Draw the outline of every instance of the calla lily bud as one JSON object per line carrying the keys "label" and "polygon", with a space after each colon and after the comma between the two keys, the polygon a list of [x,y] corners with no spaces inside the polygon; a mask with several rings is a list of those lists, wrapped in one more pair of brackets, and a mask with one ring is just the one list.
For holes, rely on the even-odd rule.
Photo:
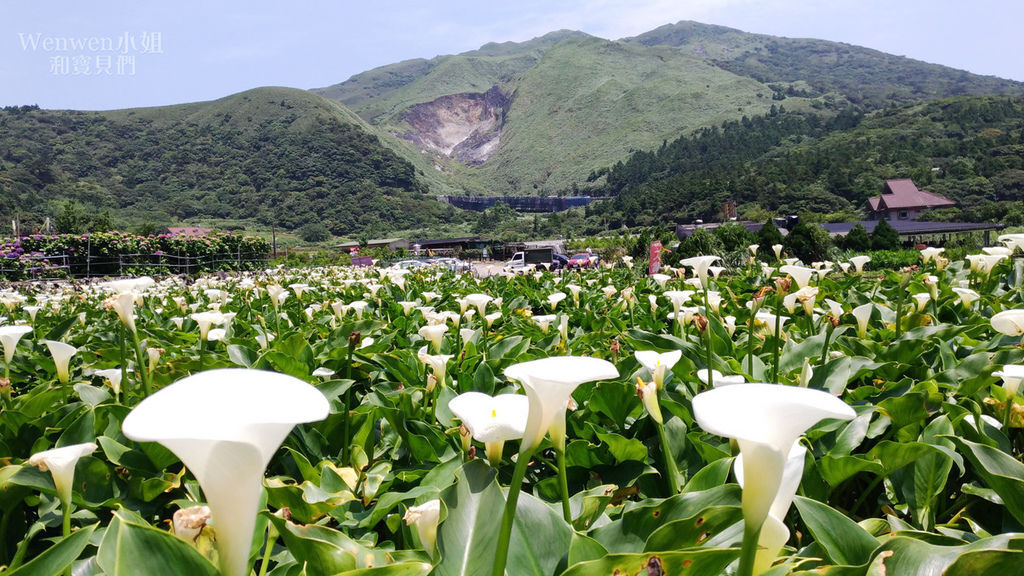
{"label": "calla lily bud", "polygon": [[429,393],[433,391],[436,387],[438,383],[437,377],[432,374],[427,375],[426,392]]}
{"label": "calla lily bud", "polygon": [[783,294],[788,293],[790,289],[792,284],[792,280],[787,277],[779,277],[775,279],[776,289],[778,293]]}
{"label": "calla lily bud", "polygon": [[191,506],[193,507],[184,508],[177,510],[173,515],[173,533],[179,538],[187,543],[194,544],[208,523],[211,517],[211,512],[208,506]]}
{"label": "calla lily bud", "polygon": [[469,429],[464,422],[458,428],[459,433],[463,451],[468,452],[472,445],[472,435]]}
{"label": "calla lily bud", "polygon": [[704,334],[707,329],[709,322],[708,318],[698,313],[699,314],[694,314],[692,319],[694,325],[697,329],[699,333]]}
{"label": "calla lily bud", "polygon": [[435,547],[437,531],[440,517],[440,500],[434,499],[420,505],[410,507],[407,511],[403,518],[407,526],[411,526],[415,525],[421,542],[424,548],[433,556],[435,555]]}
{"label": "calla lily bud", "polygon": [[361,339],[361,333],[357,331],[353,331],[349,336],[348,342],[349,350],[352,351],[359,348],[359,346]]}
{"label": "calla lily bud", "polygon": [[650,416],[659,424],[664,423],[657,396],[657,387],[654,381],[644,383],[642,379],[638,377],[636,387],[637,394]]}

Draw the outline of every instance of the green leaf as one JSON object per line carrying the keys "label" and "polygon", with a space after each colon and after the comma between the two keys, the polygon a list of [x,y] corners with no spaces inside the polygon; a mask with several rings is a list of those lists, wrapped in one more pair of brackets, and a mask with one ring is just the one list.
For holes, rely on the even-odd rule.
{"label": "green leaf", "polygon": [[963,553],[944,571],[944,576],[974,576],[1007,575],[1019,572],[1024,564],[1024,552],[1017,550],[980,550]]}
{"label": "green leaf", "polygon": [[78,530],[46,550],[30,561],[13,570],[2,573],[6,576],[56,576],[62,572],[75,561],[89,543],[90,538],[99,524],[95,524]]}
{"label": "green leaf", "polygon": [[730,484],[703,491],[677,495],[664,500],[650,499],[631,505],[619,519],[595,529],[590,535],[612,553],[629,552],[642,549],[650,535],[665,523],[688,518],[711,506],[729,505],[736,506],[740,505],[741,492],[737,484]]}
{"label": "green leaf", "polygon": [[710,463],[697,472],[687,483],[682,491],[683,494],[692,492],[696,492],[710,489],[725,484],[731,471],[734,460],[733,458],[721,458]]}
{"label": "green leaf", "polygon": [[246,367],[252,367],[258,358],[260,354],[251,348],[235,344],[229,344],[227,347],[227,353],[230,360],[235,364]]}
{"label": "green leaf", "polygon": [[[919,539],[905,536],[897,536],[890,539],[876,551],[867,572],[868,576],[896,575],[901,576],[950,576],[947,570],[961,555],[980,550],[990,550],[1007,549],[1014,535],[1006,534],[994,537],[982,539],[968,545],[958,546],[944,546],[929,543]],[[992,576],[1019,573],[1019,563],[1013,572],[990,572],[978,573],[978,576]]]}
{"label": "green leaf", "polygon": [[267,515],[280,534],[290,554],[299,562],[304,564],[306,572],[311,576],[332,576],[341,572],[353,570],[358,567],[356,558],[362,549],[340,532],[316,525],[301,526],[273,515]]}
{"label": "green leaf", "polygon": [[430,572],[432,565],[428,563],[411,561],[412,562],[405,562],[349,571],[338,574],[337,576],[422,576]]}
{"label": "green leaf", "polygon": [[560,576],[606,576],[614,574],[624,576],[632,576],[660,574],[675,576],[701,576],[722,574],[725,568],[739,556],[739,550],[730,548],[692,551],[634,554],[611,554],[596,560],[574,564]]}
{"label": "green leaf", "polygon": [[123,509],[114,512],[112,520],[107,528],[99,547],[97,557],[99,565],[108,576],[136,576],[144,574],[164,574],[172,565],[176,574],[219,576],[218,570],[192,547],[170,533],[140,523]]}
{"label": "green leaf", "polygon": [[878,541],[861,527],[846,516],[823,503],[796,495],[794,502],[804,522],[816,541],[825,552],[831,563],[845,565],[862,565],[868,561],[872,553],[878,546]]}
{"label": "green leaf", "polygon": [[960,452],[967,456],[974,466],[975,470],[996,493],[1002,498],[1007,510],[1020,523],[1024,524],[1024,465],[1019,462],[1011,456],[995,448],[971,442],[955,436],[947,437],[956,445]]}
{"label": "green leaf", "polygon": [[608,554],[607,550],[598,542],[594,539],[574,531],[570,543],[568,557],[568,565],[571,566],[579,563],[598,559]]}
{"label": "green leaf", "polygon": [[[573,531],[565,522],[561,514],[534,496],[525,492],[520,494],[517,504],[510,544],[507,565],[515,567],[515,574],[519,575],[546,576],[553,573],[570,545]],[[491,521],[498,523],[492,512],[489,516]]]}
{"label": "green leaf", "polygon": [[490,573],[493,568],[492,552],[496,549],[501,519],[501,512],[504,508],[504,499],[495,479],[495,471],[480,460],[474,460],[465,464],[455,473],[456,483],[442,492],[441,499],[448,511],[448,516],[439,527],[437,541],[441,559],[434,572],[438,576],[464,576]]}
{"label": "green leaf", "polygon": [[570,508],[579,511],[573,522],[574,528],[585,531],[591,527],[602,515],[615,494],[617,486],[613,484],[605,484],[573,495],[570,499]]}
{"label": "green leaf", "polygon": [[703,510],[691,517],[667,523],[655,530],[647,540],[643,552],[662,551],[668,551],[698,547],[735,524],[742,521],[743,515],[741,506],[713,506]]}
{"label": "green leaf", "polygon": [[617,463],[633,460],[643,462],[647,460],[647,448],[641,441],[635,438],[626,438],[614,433],[603,433],[594,428],[597,436],[600,440],[608,445],[609,451],[615,459]]}

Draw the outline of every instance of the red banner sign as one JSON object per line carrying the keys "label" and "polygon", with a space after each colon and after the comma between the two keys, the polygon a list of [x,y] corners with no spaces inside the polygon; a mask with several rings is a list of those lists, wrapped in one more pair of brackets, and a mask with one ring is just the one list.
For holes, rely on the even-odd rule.
{"label": "red banner sign", "polygon": [[659,273],[661,264],[660,260],[662,248],[662,243],[659,241],[655,241],[650,244],[649,271],[649,275]]}

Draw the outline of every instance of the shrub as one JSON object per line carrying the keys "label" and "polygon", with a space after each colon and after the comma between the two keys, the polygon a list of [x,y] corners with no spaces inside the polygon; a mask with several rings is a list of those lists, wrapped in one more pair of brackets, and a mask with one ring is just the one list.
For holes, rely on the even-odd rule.
{"label": "shrub", "polygon": [[327,241],[332,237],[331,233],[326,226],[318,222],[311,222],[301,227],[296,231],[301,240],[308,243],[315,243]]}
{"label": "shrub", "polygon": [[786,251],[806,263],[827,259],[829,249],[832,245],[831,238],[828,232],[816,224],[800,222],[790,232],[783,243]]}
{"label": "shrub", "polygon": [[870,242],[872,250],[898,250],[900,246],[898,232],[885,220],[880,220],[872,233]]}

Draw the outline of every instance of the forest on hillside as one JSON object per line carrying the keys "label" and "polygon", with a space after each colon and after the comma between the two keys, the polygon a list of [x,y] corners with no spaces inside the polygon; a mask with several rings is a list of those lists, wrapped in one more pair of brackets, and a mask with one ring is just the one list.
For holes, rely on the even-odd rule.
{"label": "forest on hillside", "polygon": [[605,178],[598,195],[615,195],[614,200],[589,208],[590,228],[611,228],[659,223],[720,219],[723,202],[736,200],[741,215],[760,220],[768,213],[807,213],[822,219],[854,219],[869,197],[880,194],[885,179],[910,177],[922,188],[957,200],[959,207],[928,215],[934,219],[1024,223],[1024,211],[1019,203],[1024,199],[1024,98],[989,96],[957,98],[888,108],[865,116],[851,110],[828,119],[814,114],[786,111],[783,107],[773,108],[769,115],[730,122],[664,144],[657,152],[637,151],[625,161],[590,175],[593,181]]}
{"label": "forest on hillside", "polygon": [[88,214],[106,214],[120,228],[145,221],[166,224],[196,218],[247,220],[292,229],[317,221],[339,236],[372,230],[404,228],[450,218],[454,210],[428,196],[413,167],[359,127],[335,118],[310,118],[302,109],[282,107],[278,114],[252,120],[241,130],[228,112],[207,121],[161,121],[145,115],[107,115],[103,113],[41,110],[33,106],[0,109],[0,219],[7,222],[17,217],[27,230],[58,212],[58,205],[71,201]]}

